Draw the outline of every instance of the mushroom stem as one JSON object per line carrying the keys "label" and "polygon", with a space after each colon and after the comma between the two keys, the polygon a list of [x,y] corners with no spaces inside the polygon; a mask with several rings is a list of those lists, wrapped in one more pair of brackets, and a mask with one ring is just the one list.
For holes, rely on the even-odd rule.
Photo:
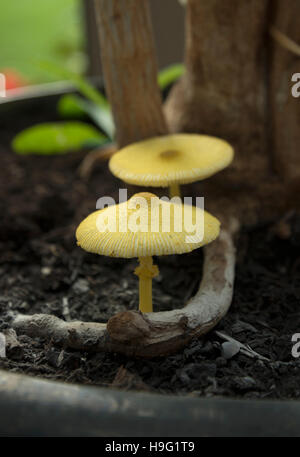
{"label": "mushroom stem", "polygon": [[136,268],[134,272],[139,278],[139,310],[144,313],[153,312],[152,297],[152,278],[158,275],[159,271],[157,266],[153,265],[153,260],[151,256],[141,257],[139,259],[140,265]]}
{"label": "mushroom stem", "polygon": [[169,194],[170,198],[176,197],[180,197],[181,199],[181,194],[180,185],[177,183],[173,183],[175,184],[170,184],[169,189]]}
{"label": "mushroom stem", "polygon": [[152,278],[146,277],[147,278],[141,277],[139,277],[139,310],[144,313],[153,312],[152,295]]}

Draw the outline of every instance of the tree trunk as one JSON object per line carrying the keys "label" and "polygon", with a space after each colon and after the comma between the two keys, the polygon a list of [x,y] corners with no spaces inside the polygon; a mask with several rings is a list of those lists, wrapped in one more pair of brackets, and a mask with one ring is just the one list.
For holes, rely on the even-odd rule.
{"label": "tree trunk", "polygon": [[165,109],[170,129],[174,131],[186,131],[204,133],[221,137],[232,143],[235,149],[234,163],[226,170],[203,183],[201,191],[207,198],[210,209],[220,215],[233,212],[244,224],[254,224],[278,216],[285,208],[289,187],[283,185],[282,176],[288,178],[298,173],[297,166],[297,151],[300,145],[299,123],[300,103],[291,97],[290,88],[291,73],[295,71],[295,56],[275,43],[268,33],[272,18],[277,26],[295,39],[300,38],[300,29],[297,25],[300,9],[300,3],[295,0],[271,2],[267,0],[188,0],[186,19],[186,73],[172,91],[167,101]]}
{"label": "tree trunk", "polygon": [[[287,183],[300,178],[300,99],[292,97],[291,92],[291,76],[295,73],[299,73],[299,57],[272,39],[271,45],[270,86],[270,111],[271,122],[273,159],[274,167],[278,173]],[[298,0],[274,1],[275,9],[272,23],[276,29],[285,34],[296,43],[300,44],[300,27],[299,23],[300,13],[300,3]]]}
{"label": "tree trunk", "polygon": [[157,68],[152,27],[148,2],[147,0],[95,0],[101,51],[101,56],[106,88],[111,105],[116,126],[117,142],[121,146],[149,137],[166,133],[166,125],[162,110],[162,105],[160,93],[157,83]]}

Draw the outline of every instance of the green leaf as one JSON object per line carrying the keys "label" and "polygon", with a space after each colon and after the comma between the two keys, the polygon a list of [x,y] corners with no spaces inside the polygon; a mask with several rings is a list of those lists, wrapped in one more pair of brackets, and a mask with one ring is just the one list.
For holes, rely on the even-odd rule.
{"label": "green leaf", "polygon": [[102,144],[107,142],[107,138],[103,135],[94,127],[88,124],[76,121],[69,122],[53,123],[46,123],[37,125],[24,130],[16,135],[12,142],[12,147],[15,152],[22,155],[31,154],[44,155],[63,154],[69,151],[79,150],[89,144]]}
{"label": "green leaf", "polygon": [[104,110],[94,103],[84,99],[76,95],[69,94],[61,97],[59,101],[57,106],[59,113],[62,117],[82,117],[86,115],[90,117],[108,137],[109,139],[113,139],[114,135],[115,128],[112,117],[106,110]]}
{"label": "green leaf", "polygon": [[101,92],[96,89],[83,77],[57,65],[52,62],[42,62],[41,66],[45,69],[54,73],[64,79],[70,80],[81,94],[89,100],[85,100],[76,96],[76,101],[82,110],[87,113],[102,130],[107,134],[110,139],[113,139],[115,130],[113,119],[109,103],[105,96]]}
{"label": "green leaf", "polygon": [[56,64],[57,63],[46,61],[40,63],[40,66],[44,69],[57,75],[59,77],[71,81],[78,90],[87,98],[100,106],[104,108],[109,109],[109,103],[105,96],[101,92],[96,89],[83,77],[67,69]]}
{"label": "green leaf", "polygon": [[182,76],[185,70],[185,68],[184,64],[174,64],[167,67],[160,71],[158,77],[158,83],[161,90],[163,90],[173,83]]}
{"label": "green leaf", "polygon": [[111,113],[106,110],[104,110],[100,107],[94,103],[84,99],[78,97],[78,102],[81,108],[95,123],[108,137],[111,141],[114,137],[115,127]]}
{"label": "green leaf", "polygon": [[82,118],[86,117],[86,113],[82,108],[80,104],[80,98],[75,95],[71,94],[67,94],[62,96],[61,96],[58,102],[57,107],[58,112],[61,117],[66,118]]}

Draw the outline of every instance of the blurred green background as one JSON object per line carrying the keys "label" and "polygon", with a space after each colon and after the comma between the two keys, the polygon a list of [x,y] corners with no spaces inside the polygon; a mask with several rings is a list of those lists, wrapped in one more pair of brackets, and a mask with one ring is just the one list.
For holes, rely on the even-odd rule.
{"label": "blurred green background", "polygon": [[15,71],[22,79],[31,84],[55,81],[58,77],[41,68],[41,62],[53,62],[60,66],[81,74],[86,70],[87,60],[84,50],[85,45],[84,38],[84,30],[81,0],[0,0],[0,42],[1,46],[0,61],[0,73],[8,69]]}

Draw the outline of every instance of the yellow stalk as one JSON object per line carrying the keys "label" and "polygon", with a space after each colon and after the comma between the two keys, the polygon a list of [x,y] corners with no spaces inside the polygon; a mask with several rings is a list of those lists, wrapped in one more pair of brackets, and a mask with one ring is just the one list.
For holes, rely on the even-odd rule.
{"label": "yellow stalk", "polygon": [[139,259],[140,265],[135,269],[135,273],[139,278],[139,310],[144,313],[153,312],[152,297],[152,278],[158,275],[159,271],[157,266],[153,265],[153,261],[152,257],[140,257]]}
{"label": "yellow stalk", "polygon": [[174,183],[169,186],[169,194],[170,198],[176,197],[180,197],[181,199],[181,194],[180,185],[178,183]]}
{"label": "yellow stalk", "polygon": [[144,313],[153,312],[152,295],[152,278],[147,278],[139,277],[139,310]]}

